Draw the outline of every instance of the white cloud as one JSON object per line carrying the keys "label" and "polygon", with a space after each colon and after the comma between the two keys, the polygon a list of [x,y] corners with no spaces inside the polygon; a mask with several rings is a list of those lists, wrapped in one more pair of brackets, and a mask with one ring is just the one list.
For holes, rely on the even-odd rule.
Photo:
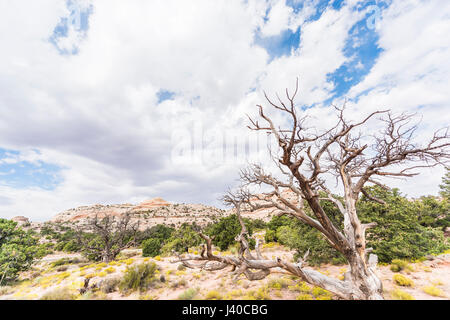
{"label": "white cloud", "polygon": [[[403,112],[418,113],[418,120],[421,120],[417,134],[416,141],[423,142],[431,137],[434,131],[449,125],[450,119],[449,107],[450,103],[450,83],[449,79],[450,69],[450,43],[444,40],[450,32],[450,3],[446,1],[412,1],[394,1],[389,8],[384,11],[379,26],[379,45],[383,51],[371,71],[364,80],[352,88],[349,94],[350,98],[359,99],[354,108],[355,114],[367,113],[380,108],[389,109],[397,113]],[[423,169],[422,174],[413,180],[395,181],[390,183],[412,196],[417,196],[423,194],[436,194],[438,190],[438,185],[444,172],[443,168]]]}
{"label": "white cloud", "polygon": [[[99,203],[137,202],[150,197],[163,196],[170,201],[215,203],[219,195],[235,182],[237,171],[247,161],[243,157],[223,164],[213,157],[220,153],[222,141],[229,147],[231,137],[253,137],[247,129],[246,113],[256,114],[255,104],[262,102],[261,88],[271,93],[281,92],[299,76],[301,85],[300,104],[320,104],[329,97],[334,85],[326,77],[349,59],[343,53],[350,28],[364,16],[351,10],[358,2],[352,1],[338,11],[328,8],[317,21],[304,22],[315,12],[316,1],[306,1],[302,10],[296,13],[282,1],[196,1],[142,1],[96,0],[86,36],[82,39],[75,33],[58,43],[65,48],[79,47],[78,55],[60,55],[56,47],[48,41],[60,19],[68,14],[64,1],[54,0],[30,1],[0,1],[0,40],[3,44],[0,53],[0,147],[22,151],[20,158],[60,165],[63,181],[53,192],[37,189],[17,189],[1,186],[0,217],[23,215],[42,220],[70,207]],[[370,93],[360,99],[359,105],[369,109],[383,103],[402,104],[404,109],[424,104],[428,115],[443,112],[441,108],[448,98],[447,46],[437,39],[448,33],[444,17],[449,7],[442,1],[443,9],[433,5],[410,1],[411,7],[396,3],[383,17],[380,32],[380,44],[385,51],[372,71],[361,84],[352,89],[351,97],[372,88]],[[179,132],[189,136],[197,125],[202,127],[210,138],[215,131],[217,138],[207,141],[214,148],[215,154],[204,154],[202,163],[181,162],[175,165],[172,160],[173,134]],[[254,44],[254,35],[260,27],[264,35],[275,35],[287,29],[295,30],[301,25],[301,47],[290,56],[269,61],[269,53]],[[330,119],[330,110],[318,107],[311,111],[322,124]],[[176,93],[174,99],[158,103],[157,93],[162,89]],[[423,27],[415,26],[417,37],[408,37],[409,27],[419,20]],[[262,159],[256,149],[251,152],[251,159]],[[263,20],[270,5],[269,21]],[[415,7],[429,8],[421,14]],[[277,121],[281,124],[285,120],[277,115]],[[419,77],[418,81],[410,82],[411,77]],[[442,116],[440,122],[448,121]]]}

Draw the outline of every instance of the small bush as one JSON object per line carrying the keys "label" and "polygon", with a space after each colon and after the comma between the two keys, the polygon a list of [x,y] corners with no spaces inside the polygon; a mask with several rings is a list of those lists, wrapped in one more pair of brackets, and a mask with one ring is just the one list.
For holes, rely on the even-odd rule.
{"label": "small bush", "polygon": [[157,265],[154,263],[144,263],[131,267],[127,267],[123,278],[119,285],[120,291],[134,291],[138,290],[143,291],[149,288],[157,279],[155,275],[155,271],[157,270]]}
{"label": "small bush", "polygon": [[430,285],[430,286],[423,287],[422,290],[429,295],[439,297],[445,297],[445,296],[444,292],[440,289]]}
{"label": "small bush", "polygon": [[70,260],[65,258],[61,258],[61,259],[55,261],[51,263],[51,267],[57,267],[65,265],[70,263]]}
{"label": "small bush", "polygon": [[113,273],[117,270],[116,269],[112,267],[109,267],[104,270],[104,271],[108,273],[109,274]]}
{"label": "small bush", "polygon": [[391,294],[393,299],[398,300],[415,300],[413,296],[408,293],[405,292],[399,289],[395,289]]}
{"label": "small bush", "polygon": [[156,238],[151,238],[146,240],[142,243],[143,255],[145,257],[155,257],[161,254],[161,250],[162,246],[161,240]]}
{"label": "small bush", "polygon": [[197,294],[197,290],[193,288],[192,288],[185,290],[178,298],[178,300],[192,300]]}
{"label": "small bush", "polygon": [[312,293],[318,300],[321,296],[323,299],[331,299],[332,295],[332,293],[322,288],[318,287],[314,287],[312,290]]}
{"label": "small bush", "polygon": [[103,280],[99,283],[99,289],[103,292],[107,294],[107,293],[111,293],[117,290],[117,288],[119,285],[121,281],[119,278],[115,277],[110,277],[112,278],[107,278]]}
{"label": "small bush", "polygon": [[284,279],[270,279],[268,283],[268,287],[272,289],[280,290],[288,287],[288,284],[286,280]]}
{"label": "small bush", "polygon": [[313,300],[313,297],[309,294],[301,294],[297,296],[296,299],[297,300]]}
{"label": "small bush", "polygon": [[78,297],[77,296],[67,288],[58,288],[43,295],[40,299],[41,300],[74,300]]}
{"label": "small bush", "polygon": [[217,291],[215,290],[211,290],[213,291],[210,291],[206,294],[205,299],[208,300],[220,300],[222,299],[222,295]]}
{"label": "small bush", "polygon": [[242,299],[245,300],[271,300],[270,294],[269,294],[268,290],[264,287],[262,287],[255,291],[251,290],[247,293],[247,295]]}
{"label": "small bush", "polygon": [[177,267],[177,269],[178,271],[182,271],[186,270],[186,266],[182,265],[184,264],[179,264]]}
{"label": "small bush", "polygon": [[395,260],[392,260],[390,269],[394,272],[399,272],[405,270],[409,271],[413,271],[413,269],[409,264],[407,261],[402,260],[398,259],[393,259]]}
{"label": "small bush", "polygon": [[412,280],[405,276],[401,274],[395,274],[393,277],[395,284],[402,286],[410,287],[414,285],[414,283]]}
{"label": "small bush", "polygon": [[106,294],[107,293],[105,293],[101,291],[91,292],[93,291],[88,291],[79,298],[81,300],[110,300]]}

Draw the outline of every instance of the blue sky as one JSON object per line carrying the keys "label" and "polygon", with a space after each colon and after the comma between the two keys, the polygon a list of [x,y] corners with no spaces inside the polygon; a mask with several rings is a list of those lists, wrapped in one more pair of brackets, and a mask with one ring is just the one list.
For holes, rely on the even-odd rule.
{"label": "blue sky", "polygon": [[53,190],[60,182],[59,171],[62,169],[58,166],[47,163],[40,160],[36,161],[20,160],[21,154],[19,151],[0,149],[0,183],[7,186],[18,189],[29,188],[40,188],[44,190]]}
{"label": "blue sky", "polygon": [[[5,116],[0,119],[0,215],[33,215],[38,219],[44,219],[64,209],[84,204],[134,202],[160,196],[175,202],[200,202],[217,205],[217,199],[223,191],[234,184],[242,163],[173,163],[173,145],[191,135],[195,138],[198,130],[210,130],[216,135],[236,134],[237,139],[247,136],[245,114],[254,112],[254,106],[261,101],[263,90],[280,93],[300,76],[299,106],[320,120],[318,126],[326,123],[328,106],[348,98],[357,115],[385,104],[400,112],[414,110],[427,112],[422,121],[426,131],[448,123],[448,117],[432,117],[443,114],[448,102],[448,60],[449,44],[441,40],[449,28],[450,5],[446,0],[428,1],[290,0],[200,1],[193,6],[182,1],[172,0],[163,3],[134,1],[120,2],[81,0],[58,1],[49,0],[43,5],[23,1],[9,2],[8,13],[1,12],[0,26],[17,31],[2,34],[4,46],[0,56],[0,110]],[[436,193],[442,170],[436,169],[423,181],[431,193]],[[411,183],[393,182],[410,195],[418,195],[420,190]],[[33,209],[39,204],[42,208],[37,214]],[[174,139],[178,130],[185,133]],[[203,141],[203,147],[213,142]]]}

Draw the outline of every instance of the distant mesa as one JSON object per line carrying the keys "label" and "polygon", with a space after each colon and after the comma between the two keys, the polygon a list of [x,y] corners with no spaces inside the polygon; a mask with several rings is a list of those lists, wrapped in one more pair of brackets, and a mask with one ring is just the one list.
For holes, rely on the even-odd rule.
{"label": "distant mesa", "polygon": [[153,199],[147,200],[134,207],[133,211],[134,210],[139,210],[150,209],[159,207],[168,206],[170,205],[170,203],[161,198],[158,197]]}
{"label": "distant mesa", "polygon": [[15,222],[20,226],[22,226],[29,225],[30,223],[29,219],[23,216],[18,216],[11,219],[11,220]]}

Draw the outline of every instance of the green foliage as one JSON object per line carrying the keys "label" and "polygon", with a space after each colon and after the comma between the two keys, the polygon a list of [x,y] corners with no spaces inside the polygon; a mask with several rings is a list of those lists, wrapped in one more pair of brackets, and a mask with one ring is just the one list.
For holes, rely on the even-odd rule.
{"label": "green foliage", "polygon": [[450,227],[450,201],[448,196],[442,200],[432,196],[425,196],[427,197],[422,197],[418,200],[414,201],[414,210],[417,214],[418,220],[421,225],[427,227],[440,228],[444,231],[446,227]]}
{"label": "green foliage", "polygon": [[[206,232],[209,236],[214,237],[213,244],[217,246],[222,250],[227,250],[229,246],[235,243],[236,236],[240,234],[241,230],[241,226],[238,217],[234,214],[222,218],[218,221],[209,225],[206,229]],[[258,226],[263,225],[258,222],[253,221],[249,219],[244,218],[243,220],[248,232],[250,236],[252,235],[254,226]],[[253,250],[255,243],[254,241],[249,241],[249,245]]]}
{"label": "green foliage", "polygon": [[408,262],[400,259],[393,259],[391,263],[391,268],[390,266],[391,271],[395,272],[399,272],[406,269],[406,270],[411,271],[412,271],[412,267],[410,266]]}
{"label": "green foliage", "polygon": [[122,280],[119,285],[120,290],[125,292],[132,291],[138,291],[136,290],[144,291],[150,288],[158,279],[156,276],[156,271],[158,268],[155,263],[142,263],[144,264],[135,265],[127,268],[124,275]]}
{"label": "green foliage", "polygon": [[429,295],[439,297],[445,297],[445,293],[440,289],[434,286],[430,285],[431,286],[426,286],[422,288],[423,291]]}
{"label": "green foliage", "polygon": [[139,238],[138,245],[139,243],[149,239],[159,239],[162,244],[164,244],[172,235],[175,231],[175,229],[171,227],[169,227],[163,224],[159,224],[157,225],[152,227],[140,233],[138,237]]}
{"label": "green foliage", "polygon": [[394,274],[393,279],[395,284],[400,285],[398,286],[403,286],[410,287],[414,285],[414,283],[412,280],[405,276],[401,274]]}
{"label": "green foliage", "polygon": [[450,169],[447,169],[447,171],[445,175],[442,179],[442,183],[440,186],[440,195],[448,201],[450,198]]}
{"label": "green foliage", "polygon": [[140,237],[147,239],[142,242],[143,256],[146,257],[154,257],[160,255],[162,247],[170,240],[175,231],[175,229],[166,226],[161,224],[154,226],[144,232]]}
{"label": "green foliage", "polygon": [[288,247],[297,251],[294,258],[302,257],[310,249],[310,254],[308,258],[308,263],[312,265],[317,265],[330,262],[336,263],[343,263],[345,261],[341,254],[332,248],[328,243],[323,235],[318,231],[304,224],[293,218],[285,216],[274,216],[267,225],[268,229],[266,232],[265,241],[270,242],[276,241]]}
{"label": "green foliage", "polygon": [[[448,199],[440,200],[434,197],[423,197],[419,200],[411,201],[403,196],[395,189],[387,191],[379,187],[368,188],[369,193],[386,202],[386,205],[373,202],[363,196],[357,203],[357,212],[362,223],[376,222],[377,226],[367,231],[367,247],[372,247],[380,262],[389,262],[395,259],[418,259],[428,254],[437,254],[449,248],[449,244],[445,240],[442,230],[449,225],[450,217]],[[324,236],[318,231],[300,222],[296,219],[286,216],[275,216],[267,225],[265,239],[267,243],[275,241],[297,251],[295,258],[300,257],[309,249],[311,253],[307,262],[314,266],[323,263],[331,263],[336,264],[345,263],[345,258],[328,244]],[[321,205],[334,224],[342,229],[342,216],[334,205],[329,201],[321,201]],[[401,271],[401,266],[393,266],[393,271]],[[304,211],[311,216],[311,211],[307,206]]]}
{"label": "green foliage", "polygon": [[369,192],[387,203],[386,205],[375,203],[363,197],[357,204],[358,213],[360,218],[363,223],[376,222],[377,226],[368,230],[367,241],[367,247],[374,247],[374,253],[378,255],[380,262],[389,262],[394,259],[417,259],[428,254],[436,254],[444,251],[449,246],[445,241],[442,230],[428,226],[422,226],[420,218],[424,216],[423,211],[423,202],[419,200],[417,201],[410,201],[404,197],[395,189],[388,191],[382,189],[378,187],[372,187]]}
{"label": "green foliage", "polygon": [[142,243],[143,252],[143,256],[146,257],[154,257],[160,255],[161,253],[162,244],[160,239],[155,238],[151,238],[146,240]]}
{"label": "green foliage", "polygon": [[201,229],[197,225],[193,224],[192,225],[185,223],[179,227],[171,236],[164,245],[161,250],[162,253],[167,254],[172,254],[172,250],[177,252],[180,253],[187,252],[188,248],[197,246],[203,243],[202,239],[197,232]]}
{"label": "green foliage", "polygon": [[205,297],[206,300],[222,300],[222,294],[219,292],[215,290],[212,290],[208,292]]}
{"label": "green foliage", "polygon": [[73,252],[81,252],[82,248],[80,244],[77,243],[76,238],[76,231],[67,226],[63,225],[59,225],[48,223],[42,227],[40,234],[46,238],[55,242],[54,248],[56,251]]}
{"label": "green foliage", "polygon": [[398,300],[415,300],[413,296],[408,293],[403,291],[399,289],[395,289],[391,294],[393,299]]}
{"label": "green foliage", "polygon": [[197,290],[193,288],[190,288],[186,290],[178,297],[178,300],[192,300],[197,294]]}
{"label": "green foliage", "polygon": [[37,244],[37,240],[30,231],[26,232],[17,226],[17,223],[4,219],[0,219],[0,286],[16,279],[19,272],[27,270],[32,264],[35,258],[40,258],[45,252],[42,247]]}
{"label": "green foliage", "polygon": [[297,300],[313,300],[313,297],[309,294],[301,294],[297,296],[296,299]]}

